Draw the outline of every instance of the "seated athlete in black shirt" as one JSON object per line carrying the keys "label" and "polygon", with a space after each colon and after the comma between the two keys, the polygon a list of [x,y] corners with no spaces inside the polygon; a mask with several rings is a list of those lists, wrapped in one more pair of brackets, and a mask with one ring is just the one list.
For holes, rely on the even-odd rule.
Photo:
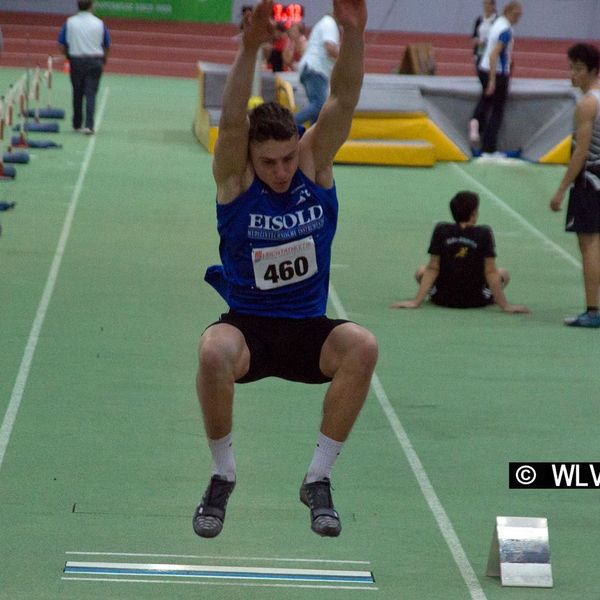
{"label": "seated athlete in black shirt", "polygon": [[427,297],[434,303],[443,306],[455,308],[467,308],[480,307],[496,303],[504,312],[515,313],[528,313],[526,306],[509,304],[503,292],[510,278],[507,270],[496,266],[495,242],[491,228],[485,225],[477,226],[479,199],[477,194],[467,191],[463,191],[456,194],[449,204],[455,223],[438,223],[433,232],[429,248],[430,259],[428,264],[420,266],[415,275],[419,286],[415,299],[393,303],[391,308],[418,308]]}

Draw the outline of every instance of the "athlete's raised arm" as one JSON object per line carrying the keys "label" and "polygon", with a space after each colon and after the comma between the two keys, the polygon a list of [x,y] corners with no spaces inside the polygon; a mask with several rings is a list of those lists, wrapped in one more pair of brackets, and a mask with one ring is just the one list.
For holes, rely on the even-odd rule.
{"label": "athlete's raised arm", "polygon": [[219,123],[219,131],[213,163],[213,175],[217,185],[217,199],[219,203],[228,203],[250,185],[251,177],[248,161],[248,128],[247,105],[250,98],[256,58],[260,45],[272,39],[274,28],[272,18],[273,0],[260,0],[253,10],[245,16],[240,46],[234,63],[228,75],[224,89],[222,111]]}

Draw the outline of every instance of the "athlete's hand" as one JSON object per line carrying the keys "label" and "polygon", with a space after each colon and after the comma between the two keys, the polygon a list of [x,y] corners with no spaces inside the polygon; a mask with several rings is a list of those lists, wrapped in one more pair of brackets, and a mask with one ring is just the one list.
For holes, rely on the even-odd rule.
{"label": "athlete's hand", "polygon": [[490,80],[485,90],[484,95],[489,97],[493,95],[495,91],[496,87],[495,81],[491,80]]}
{"label": "athlete's hand", "polygon": [[521,305],[515,305],[509,304],[502,308],[503,312],[515,314],[516,313],[527,314],[531,311],[525,306]]}
{"label": "athlete's hand", "polygon": [[273,17],[273,0],[260,0],[253,10],[245,15],[243,26],[243,37],[244,43],[248,46],[259,46],[264,43],[269,42],[273,39],[275,29],[275,25]]}
{"label": "athlete's hand", "polygon": [[561,210],[561,207],[564,195],[557,192],[552,198],[549,204],[551,210],[556,212]]}
{"label": "athlete's hand", "polygon": [[402,301],[396,302],[390,305],[390,308],[404,308],[415,309],[419,308],[420,304],[413,300],[409,300],[405,301]]}
{"label": "athlete's hand", "polygon": [[355,29],[360,31],[364,31],[367,21],[367,13],[366,0],[334,0],[334,17],[337,23],[345,29]]}

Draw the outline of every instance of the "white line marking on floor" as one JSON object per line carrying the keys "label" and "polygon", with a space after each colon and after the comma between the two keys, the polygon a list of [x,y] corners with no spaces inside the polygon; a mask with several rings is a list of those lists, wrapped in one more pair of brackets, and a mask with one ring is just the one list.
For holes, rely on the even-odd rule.
{"label": "white line marking on floor", "polygon": [[[487,600],[484,592],[463,548],[450,520],[438,497],[418,456],[411,443],[409,438],[389,400],[387,395],[376,373],[374,373],[372,379],[371,386],[383,411],[387,418],[402,448],[424,496],[466,584],[472,600]],[[340,319],[348,319],[347,313],[333,285],[330,283],[329,292],[331,301]]]}
{"label": "white line marking on floor", "polygon": [[460,174],[486,194],[491,199],[506,212],[532,233],[536,237],[542,241],[559,255],[577,268],[581,269],[582,265],[580,261],[553,241],[512,208],[483,184],[474,177],[468,173],[456,163],[449,163],[451,167],[460,172]]}
{"label": "white line marking on floor", "polygon": [[[75,212],[95,146],[96,136],[90,136],[88,144],[75,188],[73,192],[55,253],[31,329],[7,409],[0,428],[0,469],[1,469],[7,448],[23,396],[39,337],[58,276],[65,249],[69,236]],[[99,106],[96,122],[99,131],[110,88],[106,87]]]}
{"label": "white line marking on floor", "polygon": [[171,554],[149,553],[100,552],[84,551],[68,551],[64,553],[68,555],[87,556],[111,556],[134,557],[163,558],[192,559],[208,560],[231,561],[243,561],[252,562],[256,561],[275,562],[321,563],[338,564],[350,564],[371,565],[370,561],[358,560],[343,560],[308,558],[270,557],[249,557],[220,555],[216,556],[212,555],[187,555]]}
{"label": "white line marking on floor", "polygon": [[378,587],[330,585],[282,584],[270,584],[234,582],[236,583],[220,582],[198,581],[166,580],[154,579],[150,580],[134,579],[83,577],[64,577],[63,575],[62,580],[71,581],[111,582],[124,583],[145,583],[160,584],[201,585],[247,587],[294,588],[324,589],[362,591],[378,591]]}

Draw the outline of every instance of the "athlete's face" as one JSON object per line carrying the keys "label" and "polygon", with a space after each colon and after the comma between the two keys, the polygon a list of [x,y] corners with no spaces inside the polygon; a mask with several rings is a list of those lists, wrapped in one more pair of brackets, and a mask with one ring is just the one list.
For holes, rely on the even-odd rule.
{"label": "athlete's face", "polygon": [[522,7],[519,5],[515,5],[509,10],[507,12],[505,16],[512,25],[516,25],[519,21],[522,15]]}
{"label": "athlete's face", "polygon": [[287,140],[282,141],[270,139],[263,142],[250,142],[250,158],[256,175],[272,189],[276,192],[282,193],[288,190],[299,163],[299,139],[297,135]]}
{"label": "athlete's face", "polygon": [[590,72],[586,64],[579,61],[570,61],[570,72],[572,85],[586,91],[594,84],[597,79],[597,73],[595,70]]}
{"label": "athlete's face", "polygon": [[483,3],[483,8],[485,16],[488,17],[495,13],[496,9],[495,2],[494,0],[484,0]]}

